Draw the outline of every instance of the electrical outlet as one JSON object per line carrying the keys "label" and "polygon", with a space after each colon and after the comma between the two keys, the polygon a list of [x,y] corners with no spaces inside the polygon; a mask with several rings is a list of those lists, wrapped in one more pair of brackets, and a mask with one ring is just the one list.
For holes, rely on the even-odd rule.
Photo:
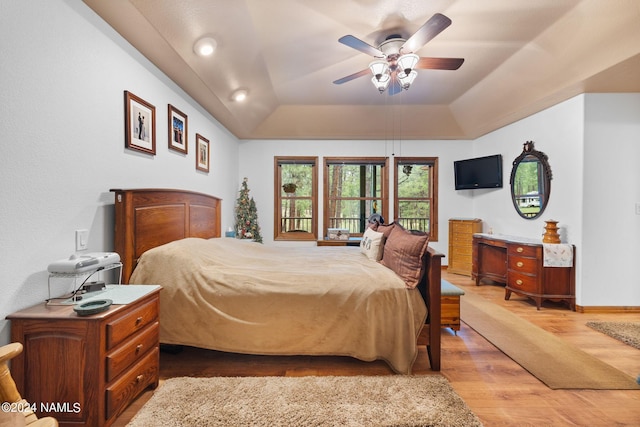
{"label": "electrical outlet", "polygon": [[86,250],[88,245],[88,230],[84,229],[82,230],[77,230],[75,231],[76,243],[76,251],[79,251]]}
{"label": "electrical outlet", "polygon": [[636,215],[640,215],[640,202],[636,202],[635,207],[635,211]]}

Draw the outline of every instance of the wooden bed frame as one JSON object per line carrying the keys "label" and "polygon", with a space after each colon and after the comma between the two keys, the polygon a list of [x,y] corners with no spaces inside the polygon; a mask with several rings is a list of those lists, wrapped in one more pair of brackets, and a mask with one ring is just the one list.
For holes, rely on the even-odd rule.
{"label": "wooden bed frame", "polygon": [[[111,189],[115,194],[115,251],[120,255],[123,265],[122,282],[127,284],[140,256],[149,249],[177,240],[189,237],[212,238],[221,236],[221,199],[201,193],[170,189]],[[432,370],[439,371],[441,363],[441,261],[443,255],[430,248],[424,257],[425,273],[418,287],[428,309],[428,318],[421,336],[427,339],[427,350]]]}

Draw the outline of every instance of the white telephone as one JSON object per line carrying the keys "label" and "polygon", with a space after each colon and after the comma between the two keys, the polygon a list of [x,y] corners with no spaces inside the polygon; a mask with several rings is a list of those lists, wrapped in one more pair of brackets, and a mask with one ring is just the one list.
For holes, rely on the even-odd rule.
{"label": "white telephone", "polygon": [[97,252],[81,255],[72,255],[68,258],[56,261],[48,265],[48,270],[50,273],[73,274],[78,274],[100,269],[102,267],[120,262],[120,256],[114,252]]}

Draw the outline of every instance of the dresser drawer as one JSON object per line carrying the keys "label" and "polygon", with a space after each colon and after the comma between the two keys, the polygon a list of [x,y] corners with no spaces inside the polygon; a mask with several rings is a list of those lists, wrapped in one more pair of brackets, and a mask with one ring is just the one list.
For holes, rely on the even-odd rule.
{"label": "dresser drawer", "polygon": [[511,256],[515,255],[516,256],[537,257],[538,252],[538,247],[521,244],[509,244],[507,248],[508,255]]}
{"label": "dresser drawer", "polygon": [[470,234],[470,233],[475,231],[477,227],[476,227],[475,223],[466,221],[464,222],[451,221],[450,224],[452,232],[457,233],[463,233]]}
{"label": "dresser drawer", "polygon": [[513,271],[522,273],[526,273],[536,275],[538,271],[538,265],[539,263],[537,259],[517,256],[510,256],[508,259],[508,268]]}
{"label": "dresser drawer", "polygon": [[111,386],[106,389],[106,420],[121,413],[138,395],[142,391],[148,386],[158,381],[159,367],[159,348],[154,348],[128,372]]}
{"label": "dresser drawer", "polygon": [[113,380],[125,370],[144,356],[147,351],[159,345],[159,323],[155,322],[133,337],[120,348],[107,356],[106,361],[106,381],[109,382]]}
{"label": "dresser drawer", "polygon": [[532,293],[537,293],[537,284],[538,282],[537,277],[517,273],[509,270],[508,274],[507,285],[515,291],[520,291]]}
{"label": "dresser drawer", "polygon": [[147,325],[157,320],[158,314],[158,300],[155,299],[135,309],[129,313],[109,322],[106,327],[107,349],[111,349],[123,341],[131,335],[142,329]]}

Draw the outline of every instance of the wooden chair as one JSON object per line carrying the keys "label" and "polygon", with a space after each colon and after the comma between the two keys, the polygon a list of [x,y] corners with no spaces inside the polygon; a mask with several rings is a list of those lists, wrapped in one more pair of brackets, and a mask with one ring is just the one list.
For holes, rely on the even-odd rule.
{"label": "wooden chair", "polygon": [[[19,426],[23,425],[31,427],[54,427],[58,426],[58,421],[51,417],[37,418],[36,414],[31,411],[29,403],[21,397],[11,376],[7,362],[21,353],[23,349],[22,343],[13,343],[0,347],[0,402],[5,403],[0,410],[0,427],[5,426]],[[13,404],[6,408],[6,403]],[[15,412],[19,409],[22,412]]]}

